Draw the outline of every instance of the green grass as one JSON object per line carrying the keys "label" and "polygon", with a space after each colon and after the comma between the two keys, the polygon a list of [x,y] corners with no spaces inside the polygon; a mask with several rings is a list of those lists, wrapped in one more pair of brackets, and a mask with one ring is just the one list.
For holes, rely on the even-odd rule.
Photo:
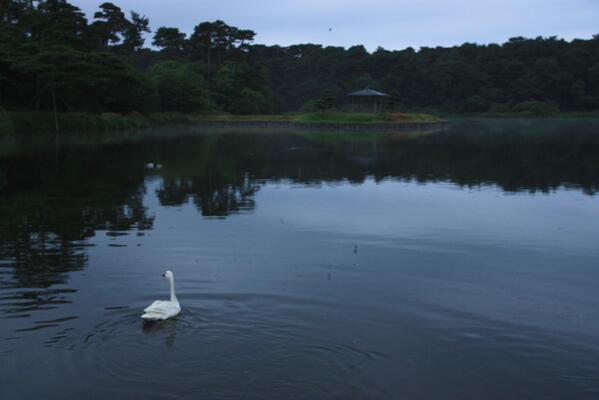
{"label": "green grass", "polygon": [[507,119],[520,118],[524,119],[535,118],[543,118],[550,119],[561,118],[584,119],[594,119],[599,118],[599,111],[562,111],[545,114],[537,114],[530,112],[515,112],[511,111],[505,112],[495,112],[491,111],[481,112],[472,112],[468,113],[448,112],[439,111],[435,113],[443,118],[490,118]]}
{"label": "green grass", "polygon": [[436,122],[440,119],[428,114],[387,113],[376,114],[366,113],[321,112],[321,113],[298,114],[278,115],[204,115],[193,118],[202,121],[286,121],[308,123],[383,123]]}
{"label": "green grass", "polygon": [[402,123],[425,122],[438,122],[439,119],[433,116],[426,114],[385,113],[378,114],[344,113],[314,113],[301,115],[295,120],[299,122],[316,123]]}
{"label": "green grass", "polygon": [[205,114],[201,115],[197,115],[193,116],[193,119],[199,121],[292,121],[298,116],[294,115],[242,115],[220,114]]}

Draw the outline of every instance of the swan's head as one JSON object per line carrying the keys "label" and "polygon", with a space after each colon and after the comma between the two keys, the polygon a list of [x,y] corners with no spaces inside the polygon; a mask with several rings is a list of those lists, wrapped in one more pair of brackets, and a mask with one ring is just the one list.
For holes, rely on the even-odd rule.
{"label": "swan's head", "polygon": [[171,280],[174,278],[173,272],[171,270],[167,270],[161,275],[165,278]]}

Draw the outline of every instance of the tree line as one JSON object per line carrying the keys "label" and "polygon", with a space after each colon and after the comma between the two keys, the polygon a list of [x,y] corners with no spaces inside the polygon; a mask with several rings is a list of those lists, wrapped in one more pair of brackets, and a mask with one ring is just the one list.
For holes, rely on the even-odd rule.
{"label": "tree line", "polygon": [[387,109],[456,112],[527,112],[538,113],[599,110],[599,34],[588,40],[579,39],[568,41],[554,37],[529,39],[518,37],[501,44],[482,45],[467,43],[449,48],[437,47],[410,48],[392,51],[380,48],[370,53],[362,45],[348,48],[305,44],[284,47],[253,44],[256,32],[231,26],[222,21],[200,22],[189,36],[175,27],[159,27],[152,35],[151,47],[144,42],[150,32],[149,18],[135,11],[126,12],[112,2],[101,3],[90,21],[78,7],[65,0],[4,0],[0,5],[0,103],[6,110],[56,110],[66,112],[115,112],[122,113],[159,111],[200,112],[222,111],[237,114],[279,113],[322,109],[323,99],[331,106],[343,108],[346,93],[369,86],[390,93]]}

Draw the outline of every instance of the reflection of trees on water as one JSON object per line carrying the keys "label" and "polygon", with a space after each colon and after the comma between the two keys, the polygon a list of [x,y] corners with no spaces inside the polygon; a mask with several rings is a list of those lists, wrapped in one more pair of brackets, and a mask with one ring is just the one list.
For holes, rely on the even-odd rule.
{"label": "reflection of trees on water", "polygon": [[[494,184],[507,191],[549,191],[564,185],[575,186],[593,195],[599,186],[599,136],[596,122],[535,124],[496,121],[491,124],[470,122],[455,124],[451,130],[434,133],[406,134],[273,134],[227,133],[199,135],[193,134],[141,140],[135,143],[125,141],[89,146],[84,143],[62,147],[57,158],[53,146],[12,154],[0,159],[0,286],[16,289],[0,299],[0,310],[23,310],[64,302],[69,289],[56,289],[56,285],[66,283],[67,272],[82,269],[86,264],[86,240],[100,229],[118,234],[134,229],[152,229],[153,221],[143,204],[145,175],[157,175],[160,180],[156,193],[161,205],[180,205],[192,201],[204,216],[224,217],[232,213],[252,210],[255,206],[254,196],[264,181],[288,181],[305,185],[342,182],[359,183],[372,176],[377,181],[384,179],[415,180],[422,182],[447,181],[466,186]],[[162,168],[145,169],[149,162]]]}
{"label": "reflection of trees on water", "polygon": [[[492,123],[466,121],[454,124],[452,129],[434,133],[360,135],[356,134],[286,135],[282,134],[262,135],[236,134],[222,135],[211,141],[203,141],[199,157],[181,158],[175,160],[165,159],[165,180],[169,179],[169,165],[173,162],[179,166],[175,169],[200,178],[205,182],[218,182],[214,188],[230,185],[241,189],[244,177],[249,176],[253,181],[274,180],[289,180],[300,183],[313,184],[344,181],[359,183],[372,176],[377,180],[388,179],[416,180],[422,182],[447,181],[463,186],[496,185],[507,191],[549,191],[562,186],[579,187],[587,193],[595,193],[599,183],[599,123],[595,121],[582,122],[496,121]],[[205,161],[200,167],[196,162],[199,158]],[[182,167],[187,163],[190,168]]]}
{"label": "reflection of trees on water", "polygon": [[333,177],[328,175],[329,172],[346,177],[352,181],[359,182],[364,180],[365,176],[360,166],[353,165],[345,156],[339,156],[335,149],[322,148],[322,144],[301,136],[285,134],[263,134],[230,133],[226,134],[189,137],[184,140],[168,144],[159,161],[164,166],[160,173],[163,182],[157,190],[157,195],[162,205],[180,205],[192,200],[203,216],[216,216],[223,217],[233,213],[252,210],[255,206],[254,196],[264,180],[288,179],[306,184],[318,183]]}
{"label": "reflection of trees on water", "polygon": [[[0,259],[3,263],[0,270],[0,286],[6,289],[0,302],[0,312],[20,312],[42,308],[49,308],[68,301],[66,295],[74,289],[54,286],[66,283],[68,272],[81,269],[87,264],[86,239],[95,235],[96,230],[123,231],[134,229],[151,229],[154,220],[148,216],[142,201],[144,192],[144,167],[135,167],[136,161],[127,163],[127,157],[121,152],[120,157],[100,149],[64,149],[57,162],[55,153],[41,151],[33,154],[8,157],[0,161],[0,167],[7,178],[2,191],[0,221]],[[11,273],[7,273],[6,267],[11,267]]]}
{"label": "reflection of trees on water", "polygon": [[467,122],[454,124],[453,130],[419,137],[406,141],[392,141],[386,146],[380,148],[379,161],[375,164],[373,172],[379,178],[392,176],[407,179],[415,179],[422,182],[444,180],[463,186],[496,185],[509,192],[525,191],[534,192],[547,192],[563,186],[580,187],[586,194],[595,194],[599,185],[599,123],[578,124],[549,122],[532,124],[525,122],[498,121],[491,124]]}
{"label": "reflection of trees on water", "polygon": [[165,179],[161,188],[157,189],[157,195],[162,205],[180,205],[187,201],[190,197],[198,208],[203,216],[214,216],[223,217],[236,212],[253,209],[255,205],[253,197],[259,186],[255,181],[246,176],[235,177],[231,182],[219,181],[219,177],[208,177],[180,179]]}
{"label": "reflection of trees on water", "polygon": [[310,185],[341,182],[360,183],[372,176],[378,181],[384,179],[415,180],[421,182],[448,181],[462,186],[496,185],[507,191],[547,192],[562,186],[576,186],[590,194],[596,193],[599,182],[599,136],[595,134],[598,123],[588,124],[496,121],[491,124],[470,122],[454,124],[452,129],[435,133],[351,135],[333,133],[292,135],[288,134],[262,134],[234,133],[190,137],[165,143],[159,162],[165,167],[160,171],[163,181],[157,192],[162,205],[180,205],[192,200],[205,216],[221,216],[255,207],[253,197],[264,180],[285,180]]}
{"label": "reflection of trees on water", "polygon": [[181,140],[172,140],[165,144],[167,151],[162,152],[160,162],[165,167],[161,170],[162,184],[157,190],[157,195],[162,205],[180,205],[191,199],[198,208],[203,216],[213,216],[224,217],[230,214],[245,210],[251,210],[255,206],[253,197],[259,186],[249,173],[256,168],[254,161],[261,161],[262,157],[257,157],[252,151],[256,149],[257,141],[252,148],[242,140],[226,140],[227,136],[208,135],[191,137]]}

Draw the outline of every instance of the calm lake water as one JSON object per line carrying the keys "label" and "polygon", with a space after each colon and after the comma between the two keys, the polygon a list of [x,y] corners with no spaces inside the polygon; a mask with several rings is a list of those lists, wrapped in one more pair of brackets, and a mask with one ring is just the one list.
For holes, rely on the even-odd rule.
{"label": "calm lake water", "polygon": [[[199,132],[192,127],[97,135],[65,135],[57,144],[51,135],[2,141],[0,151],[0,399],[593,399],[599,398],[599,167],[599,121],[502,121],[457,121],[446,131],[390,135],[235,132]],[[168,284],[160,275],[168,266],[173,268],[183,313],[174,320],[144,326],[140,317],[143,308],[156,299],[168,299]]]}

